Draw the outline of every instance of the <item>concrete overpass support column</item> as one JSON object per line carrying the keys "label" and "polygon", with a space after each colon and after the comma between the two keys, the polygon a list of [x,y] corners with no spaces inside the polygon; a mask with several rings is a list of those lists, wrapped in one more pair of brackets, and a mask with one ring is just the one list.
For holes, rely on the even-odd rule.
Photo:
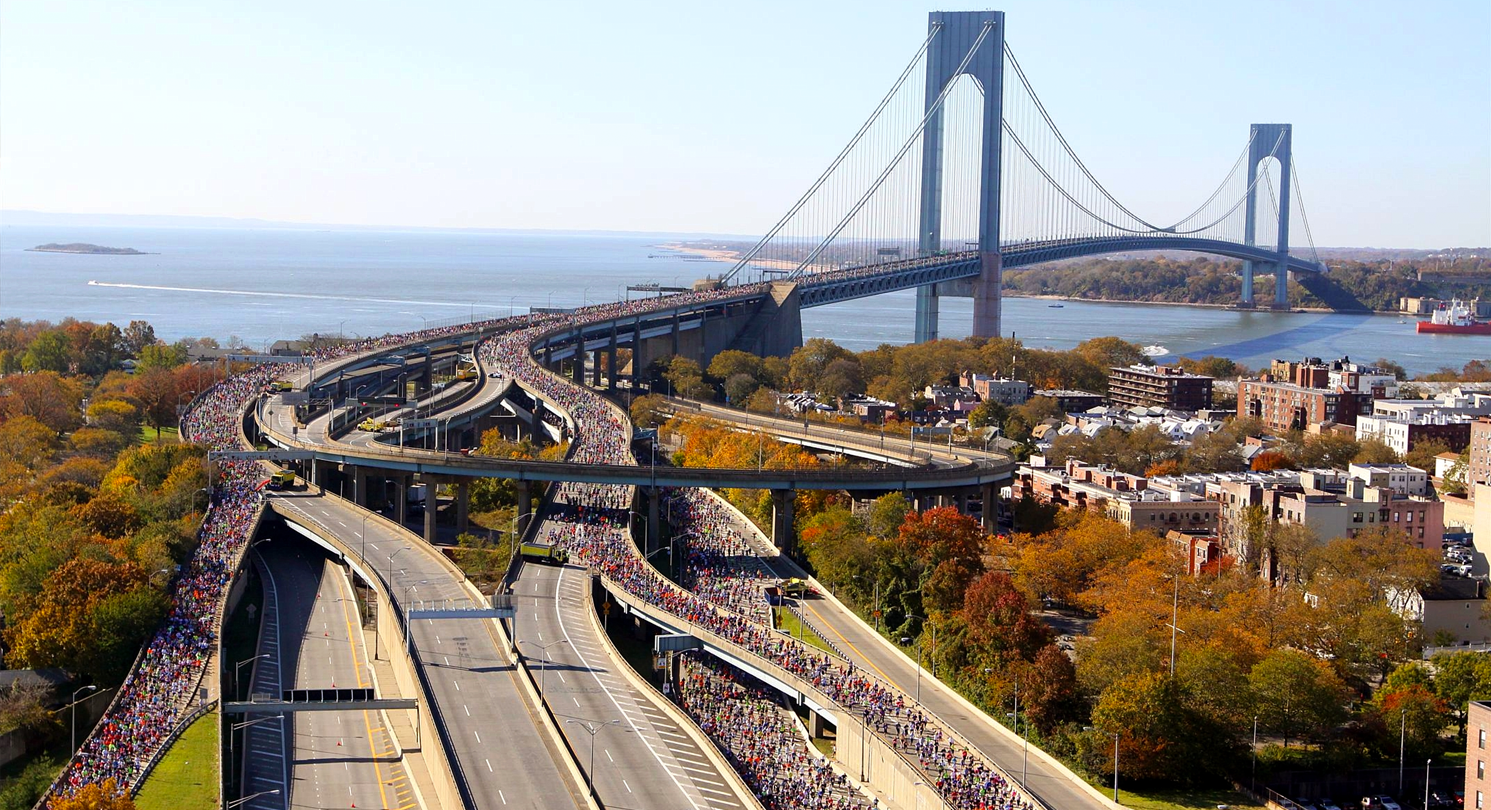
{"label": "concrete overpass support column", "polygon": [[1241,290],[1239,308],[1251,308],[1255,305],[1254,286],[1254,264],[1250,261],[1244,261],[1241,277]]}
{"label": "concrete overpass support column", "polygon": [[823,737],[828,727],[828,725],[824,718],[816,712],[810,711],[808,718],[808,729],[811,737],[816,739]]}
{"label": "concrete overpass support column", "polygon": [[679,313],[676,309],[673,313],[671,327],[671,354],[675,356],[679,355],[680,351],[680,317]]}
{"label": "concrete overpass support column", "polygon": [[916,288],[915,326],[914,331],[914,342],[921,343],[937,340],[938,334],[939,298],[934,284]]}
{"label": "concrete overpass support column", "polygon": [[392,481],[395,489],[393,494],[394,516],[395,522],[403,525],[407,518],[407,512],[408,490],[410,479],[408,475],[399,475]]}
{"label": "concrete overpass support column", "polygon": [[607,348],[607,390],[611,392],[615,391],[617,387],[617,378],[618,334],[616,325],[613,321],[609,344]]}
{"label": "concrete overpass support column", "polygon": [[366,507],[369,501],[368,492],[368,476],[366,468],[360,467],[354,467],[352,479],[353,502],[360,506]]}
{"label": "concrete overpass support column", "polygon": [[590,353],[592,366],[591,373],[591,383],[593,387],[599,388],[602,382],[601,375],[601,364],[600,360],[601,354],[600,350]]}
{"label": "concrete overpass support column", "polygon": [[636,393],[639,376],[645,374],[643,367],[644,350],[641,319],[640,318],[632,325],[632,368],[629,377],[633,397]]}
{"label": "concrete overpass support column", "polygon": [[423,536],[427,543],[435,544],[438,538],[437,524],[438,502],[438,481],[433,477],[426,477],[426,493],[424,507]]}
{"label": "concrete overpass support column", "polygon": [[954,496],[955,500],[955,504],[960,514],[966,515],[968,512],[968,493],[961,491]]}
{"label": "concrete overpass support column", "polygon": [[646,535],[644,543],[644,553],[650,553],[659,547],[660,529],[659,503],[660,497],[656,487],[649,489],[647,493],[647,516]]}
{"label": "concrete overpass support column", "polygon": [[985,532],[994,533],[997,528],[998,505],[996,484],[987,483],[980,486],[980,496],[982,503],[982,526]]}
{"label": "concrete overpass support column", "polygon": [[462,479],[456,485],[456,528],[458,533],[466,532],[469,528],[469,479]]}
{"label": "concrete overpass support column", "polygon": [[532,489],[532,482],[518,479],[515,483],[516,491],[516,508],[515,517],[517,529],[521,532],[526,531],[528,517],[531,513]]}
{"label": "concrete overpass support column", "polygon": [[794,526],[795,490],[772,490],[772,538],[774,545],[784,553],[791,551],[795,542]]}
{"label": "concrete overpass support column", "polygon": [[577,385],[584,385],[585,381],[584,374],[584,357],[582,349],[577,348],[576,352],[571,362],[571,377],[573,382]]}

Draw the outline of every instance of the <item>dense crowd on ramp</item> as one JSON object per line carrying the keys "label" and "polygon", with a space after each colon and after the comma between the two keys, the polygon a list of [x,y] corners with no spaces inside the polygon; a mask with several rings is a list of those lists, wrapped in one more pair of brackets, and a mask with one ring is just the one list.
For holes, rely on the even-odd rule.
{"label": "dense crowd on ramp", "polygon": [[776,695],[740,670],[693,651],[681,654],[676,701],[701,729],[719,744],[749,787],[768,810],[845,810],[880,806],[860,792],[844,774],[838,772],[821,756],[812,751],[796,717],[780,704]]}
{"label": "dense crowd on ramp", "polygon": [[[689,576],[710,585],[704,594],[694,593],[664,578],[643,559],[629,533],[626,517],[634,498],[631,486],[561,483],[551,489],[551,500],[561,508],[548,511],[536,533],[566,550],[572,560],[590,567],[630,594],[733,643],[807,681],[837,705],[857,715],[920,768],[950,807],[971,810],[1032,807],[1033,803],[1017,787],[899,691],[837,658],[825,655],[774,631],[754,610],[742,613],[740,597],[746,590],[724,585],[724,570],[717,566]],[[546,399],[573,419],[578,440],[569,457],[579,463],[636,465],[631,449],[632,426],[620,409],[594,391],[572,383],[541,367],[530,348],[552,324],[494,336],[483,352],[484,361]],[[571,316],[566,327],[580,320],[609,318],[642,310],[637,303],[596,306]],[[688,523],[688,509],[676,529],[726,541],[726,532]],[[700,548],[705,563],[713,559],[707,542],[689,545]],[[724,547],[713,550],[721,556],[730,552]]]}
{"label": "dense crowd on ramp", "polygon": [[[209,658],[217,644],[221,607],[227,587],[241,563],[259,512],[264,471],[255,461],[216,461],[209,505],[198,535],[198,546],[172,582],[167,618],[151,637],[102,718],[50,788],[47,801],[88,784],[112,780],[118,789],[128,791],[137,788],[148,764],[179,729],[184,717],[197,705]],[[195,398],[179,423],[183,439],[216,450],[240,449],[240,425],[246,407],[264,393],[272,380],[301,370],[300,364],[260,365],[221,381]],[[466,324],[401,335],[357,340],[307,354],[318,362],[445,336],[473,328]]]}

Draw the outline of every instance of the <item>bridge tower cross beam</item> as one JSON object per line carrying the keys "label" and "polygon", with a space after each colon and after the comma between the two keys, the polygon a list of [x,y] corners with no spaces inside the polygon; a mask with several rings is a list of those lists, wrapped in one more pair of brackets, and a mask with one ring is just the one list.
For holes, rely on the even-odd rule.
{"label": "bridge tower cross beam", "polygon": [[[943,148],[943,117],[941,109],[934,109],[943,88],[965,74],[973,78],[982,92],[978,244],[982,267],[980,276],[973,280],[974,313],[972,335],[994,338],[1000,334],[1002,268],[999,247],[1004,38],[1005,34],[1004,12],[995,11],[930,12],[929,34],[935,32],[927,51],[925,106],[931,113],[923,130],[919,233],[919,249],[923,256],[941,250]],[[935,340],[938,336],[939,295],[935,284],[916,288],[915,342]],[[983,42],[959,74],[958,68],[982,34]]]}
{"label": "bridge tower cross beam", "polygon": [[1254,278],[1256,266],[1268,267],[1271,263],[1275,279],[1275,295],[1272,307],[1278,309],[1288,309],[1287,282],[1288,278],[1289,226],[1292,171],[1292,124],[1252,124],[1251,129],[1246,181],[1248,190],[1245,205],[1244,241],[1248,246],[1256,246],[1259,194],[1264,190],[1255,182],[1260,164],[1269,157],[1277,158],[1279,165],[1278,213],[1276,250],[1279,255],[1279,261],[1269,263],[1245,261],[1242,280],[1241,306],[1250,308],[1255,305]]}

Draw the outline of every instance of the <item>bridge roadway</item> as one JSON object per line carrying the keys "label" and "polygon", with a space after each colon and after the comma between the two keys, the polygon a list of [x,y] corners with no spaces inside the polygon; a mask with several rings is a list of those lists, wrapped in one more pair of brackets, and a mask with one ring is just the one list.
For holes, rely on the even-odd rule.
{"label": "bridge roadway", "polygon": [[320,461],[442,476],[489,477],[533,481],[562,481],[668,487],[731,487],[765,489],[817,489],[880,492],[896,490],[939,490],[995,484],[1010,480],[1014,461],[1001,456],[998,461],[972,461],[932,468],[895,468],[871,471],[830,468],[765,469],[680,468],[503,459],[395,446],[381,446],[365,439],[356,443],[334,441],[319,427],[294,432],[291,410],[275,395],[262,410],[255,408],[255,419],[266,437],[274,444],[285,448],[311,450]]}
{"label": "bridge roadway", "polygon": [[[281,673],[286,688],[370,688],[373,684],[355,598],[344,571],[317,550],[293,549],[283,542],[268,542],[257,546],[267,576],[273,580],[276,597]],[[409,809],[418,806],[406,771],[379,711],[303,712],[287,717],[286,725],[293,730],[288,802],[284,806],[291,808],[321,808],[347,806]]]}
{"label": "bridge roadway", "polygon": [[[516,615],[514,635],[544,691],[545,698],[585,769],[592,741],[595,746],[593,779],[603,807],[660,810],[735,810],[745,806],[731,791],[735,776],[722,773],[683,729],[668,719],[655,692],[635,689],[618,673],[628,663],[611,657],[591,617],[584,615],[589,578],[580,567],[524,564],[513,588]],[[579,723],[608,724],[614,721],[619,725],[605,725],[593,738]]]}
{"label": "bridge roadway", "polygon": [[[584,808],[583,787],[568,778],[558,749],[523,693],[514,667],[493,631],[491,619],[444,619],[413,622],[410,647],[430,689],[457,773],[474,808]],[[270,496],[270,504],[289,520],[320,529],[360,552],[366,565],[376,569],[389,584],[393,601],[405,606],[412,600],[469,600],[469,594],[432,547],[339,498],[311,491]]]}

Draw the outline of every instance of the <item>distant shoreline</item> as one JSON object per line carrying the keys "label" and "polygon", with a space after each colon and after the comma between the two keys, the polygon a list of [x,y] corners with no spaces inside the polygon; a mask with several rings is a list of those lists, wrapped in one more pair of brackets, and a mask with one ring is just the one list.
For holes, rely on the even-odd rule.
{"label": "distant shoreline", "polygon": [[[1273,312],[1290,313],[1400,315],[1403,313],[1369,310],[1339,310],[1323,307],[1300,307],[1287,310],[1274,310],[1264,305],[1253,309],[1241,309],[1233,305],[1223,304],[1122,299],[1071,297],[1052,294],[1034,294],[1005,290],[1002,297],[1052,300],[1057,301],[1172,306],[1269,313]],[[726,249],[694,247],[674,242],[661,245],[659,247],[713,261],[739,261],[739,252]],[[796,265],[787,262],[790,268]]]}

